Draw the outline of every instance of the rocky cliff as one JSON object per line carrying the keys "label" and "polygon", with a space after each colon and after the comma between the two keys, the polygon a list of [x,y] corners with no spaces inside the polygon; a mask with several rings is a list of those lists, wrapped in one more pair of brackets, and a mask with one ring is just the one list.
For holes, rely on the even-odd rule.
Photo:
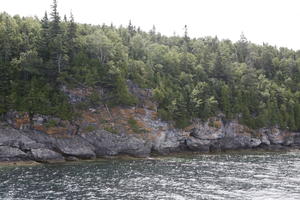
{"label": "rocky cliff", "polygon": [[[152,154],[167,154],[175,152],[185,152],[189,151],[202,152],[207,152],[229,150],[262,148],[266,149],[299,148],[300,144],[300,133],[291,132],[280,130],[276,127],[254,130],[242,125],[236,120],[226,121],[222,115],[203,121],[199,119],[194,119],[191,125],[184,129],[177,129],[169,122],[165,122],[159,119],[155,102],[151,102],[151,90],[138,88],[135,84],[129,83],[130,92],[139,99],[140,104],[133,107],[122,107],[118,106],[110,108],[106,105],[90,106],[76,111],[80,112],[80,116],[76,120],[70,121],[62,120],[53,116],[34,115],[30,121],[28,113],[14,112],[9,112],[5,117],[5,122],[0,123],[0,162],[31,161],[44,162],[69,161],[81,159],[93,159],[99,157],[122,155],[128,155],[138,157],[146,157]],[[69,90],[65,88],[63,90],[69,98],[71,104],[85,104],[90,94],[95,92],[101,93],[101,91],[85,88]]]}
{"label": "rocky cliff", "polygon": [[[141,121],[148,131],[144,133],[134,134],[128,134],[113,133],[100,129],[87,132],[80,132],[75,135],[50,135],[41,131],[28,129],[24,130],[18,130],[9,126],[1,125],[0,132],[0,162],[30,161],[45,162],[70,161],[81,159],[93,159],[99,157],[122,155],[128,155],[136,157],[145,157],[149,156],[153,153],[158,154],[168,154],[174,152],[194,151],[199,152],[205,152],[229,150],[262,148],[267,149],[277,149],[291,147],[298,148],[300,145],[300,133],[282,131],[276,128],[254,130],[250,129],[236,121],[223,122],[221,118],[216,117],[212,118],[205,122],[195,120],[193,124],[185,130],[175,129],[168,124],[157,119],[156,120],[149,117],[154,111],[145,109],[145,113],[139,117],[143,117]],[[135,118],[138,119],[138,114]]]}

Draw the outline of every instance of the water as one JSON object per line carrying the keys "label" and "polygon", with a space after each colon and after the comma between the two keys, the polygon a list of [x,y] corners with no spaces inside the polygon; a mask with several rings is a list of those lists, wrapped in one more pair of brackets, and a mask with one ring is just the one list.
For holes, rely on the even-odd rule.
{"label": "water", "polygon": [[0,168],[0,199],[244,199],[300,199],[300,152],[274,153],[258,152],[250,153],[229,153],[168,157],[151,160],[111,160],[92,162],[73,163],[50,165],[26,166],[8,166]]}

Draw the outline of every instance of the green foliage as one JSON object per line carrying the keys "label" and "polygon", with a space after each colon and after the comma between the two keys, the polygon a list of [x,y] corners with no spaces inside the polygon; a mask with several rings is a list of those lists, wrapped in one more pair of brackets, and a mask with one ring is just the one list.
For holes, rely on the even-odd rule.
{"label": "green foliage", "polygon": [[[173,120],[178,128],[188,126],[192,118],[207,119],[220,113],[224,113],[227,119],[238,119],[243,123],[253,128],[275,126],[294,131],[300,131],[300,53],[286,48],[277,48],[267,44],[257,45],[252,43],[242,34],[240,40],[235,43],[228,40],[220,41],[217,37],[189,38],[186,26],[184,36],[165,37],[155,31],[155,26],[148,34],[129,23],[128,27],[97,26],[75,23],[73,14],[69,19],[62,21],[57,10],[57,1],[54,0],[49,17],[46,12],[42,20],[28,17],[23,18],[16,16],[12,17],[5,13],[0,13],[0,115],[5,114],[9,109],[28,112],[32,115],[36,113],[48,115],[54,115],[64,119],[72,119],[75,115],[73,108],[83,110],[91,106],[98,106],[101,102],[111,106],[118,105],[128,106],[138,104],[137,98],[131,94],[128,84],[128,79],[143,88],[152,88],[153,101],[158,103],[158,114],[164,120]],[[102,87],[105,94],[104,98],[95,93],[90,95],[87,102],[71,106],[66,96],[60,91],[63,85],[75,87],[87,86],[97,88]],[[134,122],[130,121],[134,129],[138,130]]]}
{"label": "green foliage", "polygon": [[125,79],[122,76],[121,71],[114,67],[113,66],[109,72],[110,75],[114,81],[111,85],[112,87],[111,94],[113,101],[109,102],[113,105],[133,105],[137,103],[137,99],[132,95],[129,93]]}
{"label": "green foliage", "polygon": [[176,127],[181,128],[185,128],[191,124],[190,119],[186,117],[182,117],[184,118],[181,118],[177,120],[175,120],[175,123]]}
{"label": "green foliage", "polygon": [[128,123],[130,127],[133,131],[133,132],[138,133],[142,133],[143,131],[138,125],[136,120],[134,118],[130,118],[129,120],[128,118]]}
{"label": "green foliage", "polygon": [[162,108],[160,109],[158,109],[158,114],[161,119],[166,121],[171,120],[172,120],[172,116],[171,113],[170,113],[166,110]]}
{"label": "green foliage", "polygon": [[108,127],[104,127],[104,131],[105,130],[109,132],[114,134],[118,134],[118,131],[114,128],[110,126]]}
{"label": "green foliage", "polygon": [[56,120],[50,119],[52,120],[48,120],[45,124],[45,125],[47,128],[56,127],[58,126],[58,124]]}
{"label": "green foliage", "polygon": [[97,128],[96,127],[92,125],[87,125],[89,126],[84,127],[83,132],[85,132],[86,133],[95,131]]}
{"label": "green foliage", "polygon": [[75,104],[75,108],[78,110],[86,110],[90,107],[89,106],[88,102],[80,102]]}
{"label": "green foliage", "polygon": [[88,100],[89,98],[89,105],[94,106],[92,107],[96,107],[100,105],[101,103],[101,97],[99,93],[95,92],[93,92],[93,93],[89,95]]}

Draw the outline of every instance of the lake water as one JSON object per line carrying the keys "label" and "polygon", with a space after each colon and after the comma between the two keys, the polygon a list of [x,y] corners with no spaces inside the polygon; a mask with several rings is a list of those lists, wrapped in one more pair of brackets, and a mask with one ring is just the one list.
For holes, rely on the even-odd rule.
{"label": "lake water", "polygon": [[276,153],[264,152],[254,152],[190,155],[171,157],[156,158],[152,160],[107,160],[103,161],[31,166],[10,166],[0,167],[0,199],[244,199],[300,199],[300,151]]}

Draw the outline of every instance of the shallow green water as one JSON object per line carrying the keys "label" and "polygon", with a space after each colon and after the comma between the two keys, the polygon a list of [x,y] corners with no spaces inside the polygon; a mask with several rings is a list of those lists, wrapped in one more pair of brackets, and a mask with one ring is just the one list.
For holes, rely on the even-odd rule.
{"label": "shallow green water", "polygon": [[234,153],[206,155],[196,155],[169,157],[151,160],[113,160],[93,162],[73,163],[54,165],[0,167],[0,199],[265,199],[300,199],[300,152],[276,153],[254,152],[252,153]]}

